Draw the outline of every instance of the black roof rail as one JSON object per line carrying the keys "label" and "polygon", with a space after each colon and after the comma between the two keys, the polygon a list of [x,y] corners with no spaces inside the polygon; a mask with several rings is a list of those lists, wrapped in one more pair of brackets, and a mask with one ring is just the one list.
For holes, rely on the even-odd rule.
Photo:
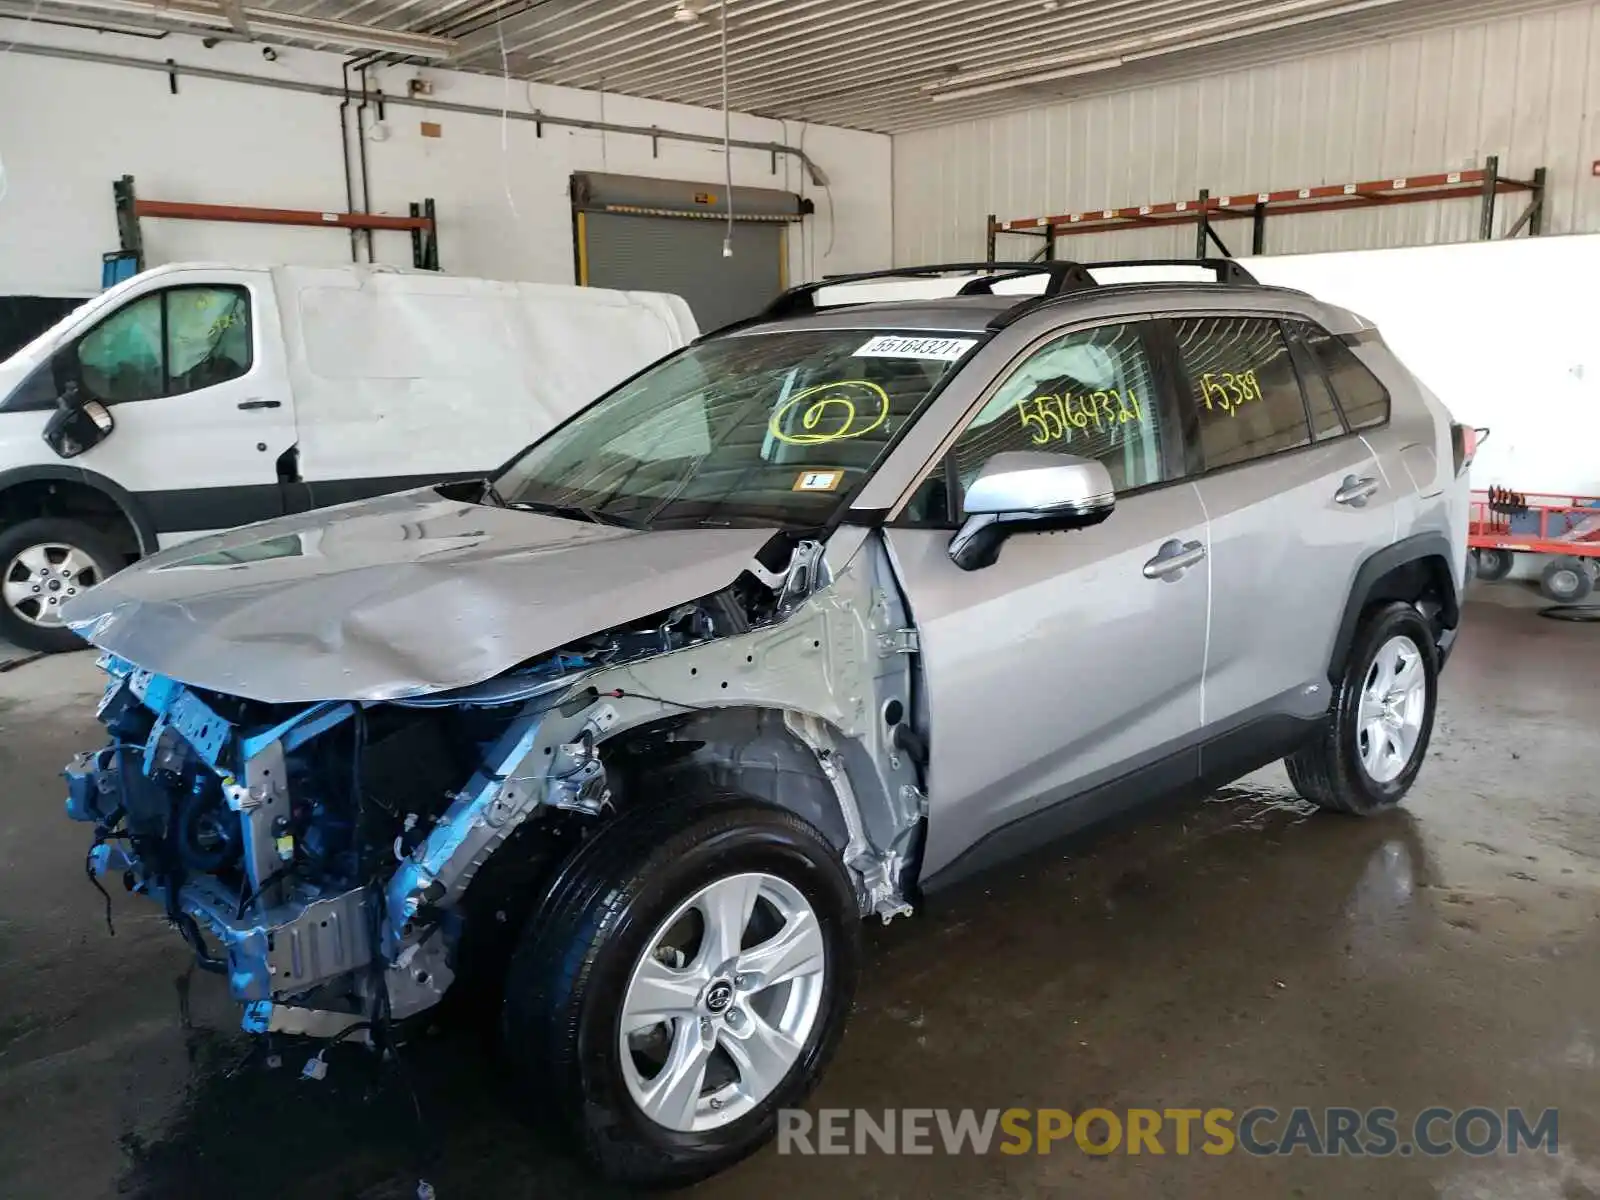
{"label": "black roof rail", "polygon": [[[1074,264],[1086,274],[1101,268],[1164,266],[1181,267],[1201,267],[1215,272],[1217,283],[1226,286],[1257,286],[1258,282],[1251,273],[1233,259],[1221,258],[1151,258],[1112,260]],[[996,315],[987,325],[988,330],[1003,329],[1031,313],[1058,302],[1061,296],[1048,294],[1032,296]],[[1167,281],[1152,280],[1147,282],[1151,286]]]}
{"label": "black roof rail", "polygon": [[1183,267],[1201,267],[1214,271],[1218,284],[1251,286],[1258,283],[1254,276],[1234,258],[1160,258],[1109,260],[1080,264],[1087,270],[1106,268],[1159,266]]}
{"label": "black roof rail", "polygon": [[823,288],[873,280],[912,279],[956,273],[982,272],[987,273],[967,282],[957,294],[963,295],[992,294],[992,283],[1036,275],[1048,275],[1044,295],[1055,295],[1096,286],[1094,279],[1078,263],[1062,261],[1019,262],[986,261],[921,265],[825,277],[821,280],[792,287],[775,298],[760,315],[763,321],[803,315],[816,311],[815,294]]}
{"label": "black roof rail", "polygon": [[1024,261],[986,261],[927,264],[829,276],[787,289],[757,313],[700,335],[696,343],[752,325],[813,314],[819,310],[814,300],[818,291],[830,287],[874,280],[914,279],[958,273],[982,273],[962,285],[956,296],[992,295],[995,283],[1039,275],[1048,276],[1043,292],[1025,297],[989,322],[989,329],[1002,329],[1028,313],[1068,295],[1100,286],[1091,271],[1098,268],[1161,266],[1209,268],[1215,272],[1218,283],[1228,285],[1253,285],[1258,281],[1232,258],[1151,258],[1082,263],[1062,260]]}

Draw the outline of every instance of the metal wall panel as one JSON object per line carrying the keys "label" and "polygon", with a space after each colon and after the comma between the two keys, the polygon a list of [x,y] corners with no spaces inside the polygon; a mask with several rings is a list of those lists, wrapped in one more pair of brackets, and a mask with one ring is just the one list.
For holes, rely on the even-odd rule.
{"label": "metal wall panel", "polygon": [[[1544,230],[1550,233],[1600,231],[1600,181],[1590,173],[1600,142],[1588,113],[1600,103],[1600,3],[1584,3],[1521,16],[1473,21],[1369,44],[1106,94],[964,123],[895,135],[894,229],[897,264],[979,258],[984,253],[987,213],[1008,219],[1194,197],[1202,186],[1214,195],[1344,182],[1481,166],[1488,155],[1499,155],[1501,174],[1525,179],[1539,164],[1549,167]],[[1467,199],[1327,214],[1272,215],[1267,222],[1267,253],[1293,253],[1467,240],[1477,235],[1478,203]],[[1194,254],[1194,226],[1129,231],[1058,238],[1056,256],[1081,259]],[[1218,230],[1236,254],[1250,251],[1250,222],[1222,222]],[[1037,240],[1001,235],[999,257],[1026,257],[1041,245]],[[1497,225],[1506,229],[1527,203],[1525,193],[1500,197]]]}
{"label": "metal wall panel", "polygon": [[614,289],[670,292],[685,298],[702,330],[709,330],[755,314],[783,289],[783,226],[773,223],[735,222],[731,258],[721,254],[727,226],[719,221],[585,212],[587,284]]}

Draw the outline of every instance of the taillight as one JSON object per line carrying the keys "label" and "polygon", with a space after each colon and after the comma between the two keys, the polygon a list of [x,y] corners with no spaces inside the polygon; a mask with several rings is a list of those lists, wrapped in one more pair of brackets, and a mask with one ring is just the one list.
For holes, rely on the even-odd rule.
{"label": "taillight", "polygon": [[1451,429],[1453,454],[1455,473],[1458,477],[1471,465],[1480,444],[1487,437],[1489,430],[1485,428],[1476,428],[1452,422]]}

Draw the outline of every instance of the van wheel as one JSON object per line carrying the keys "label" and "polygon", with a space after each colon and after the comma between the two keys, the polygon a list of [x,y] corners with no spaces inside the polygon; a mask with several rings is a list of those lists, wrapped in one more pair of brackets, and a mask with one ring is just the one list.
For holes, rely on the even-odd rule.
{"label": "van wheel", "polygon": [[1554,559],[1546,565],[1541,576],[1541,590],[1545,597],[1558,604],[1572,604],[1580,602],[1589,595],[1593,587],[1593,582],[1587,565],[1583,560],[1573,556],[1563,556]]}
{"label": "van wheel", "polygon": [[123,559],[109,539],[92,527],[72,520],[46,517],[23,522],[0,532],[0,635],[25,648],[49,653],[82,649],[86,644],[62,622],[60,608],[68,601],[120,569]]}
{"label": "van wheel", "polygon": [[1477,579],[1486,582],[1494,582],[1505,578],[1511,571],[1514,560],[1512,552],[1499,549],[1486,548],[1473,551],[1477,566]]}
{"label": "van wheel", "polygon": [[503,1040],[529,1111],[555,1118],[600,1173],[634,1185],[682,1185],[707,1177],[754,1152],[774,1134],[779,1110],[799,1105],[818,1078],[841,1036],[859,968],[860,921],[854,888],[835,852],[816,829],[787,811],[708,791],[675,803],[653,803],[624,812],[574,853],[528,926],[508,973],[502,1019]]}
{"label": "van wheel", "polygon": [[1360,627],[1333,707],[1314,738],[1284,761],[1298,794],[1323,808],[1365,816],[1397,804],[1411,787],[1424,759],[1433,723],[1437,697],[1438,652],[1429,624],[1412,605],[1398,602],[1372,608]]}

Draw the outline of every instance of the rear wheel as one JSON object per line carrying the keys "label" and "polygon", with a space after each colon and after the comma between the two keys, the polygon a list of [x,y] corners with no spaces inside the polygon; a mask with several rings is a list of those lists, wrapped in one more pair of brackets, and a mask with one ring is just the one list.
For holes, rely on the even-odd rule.
{"label": "rear wheel", "polygon": [[1510,573],[1514,561],[1512,552],[1498,549],[1480,549],[1473,552],[1476,562],[1478,579],[1487,582],[1493,582],[1503,579]]}
{"label": "rear wheel", "polygon": [[22,522],[0,533],[0,635],[30,650],[57,652],[84,648],[85,643],[62,622],[61,609],[68,601],[113,574],[124,560],[106,537],[91,526],[61,518],[42,518]]}
{"label": "rear wheel", "polygon": [[1438,655],[1431,628],[1413,605],[1392,603],[1370,609],[1359,630],[1333,707],[1315,738],[1285,760],[1290,778],[1300,795],[1322,807],[1343,812],[1365,815],[1396,805],[1412,785],[1424,759],[1433,724],[1437,693]]}
{"label": "rear wheel", "polygon": [[1541,590],[1544,596],[1557,604],[1571,604],[1581,602],[1589,595],[1593,587],[1593,580],[1587,565],[1583,560],[1573,556],[1561,556],[1548,563],[1541,574]]}
{"label": "rear wheel", "polygon": [[643,1185],[684,1184],[706,1177],[750,1154],[774,1134],[778,1110],[799,1104],[817,1080],[841,1035],[859,967],[859,916],[853,886],[832,847],[808,823],[785,811],[741,800],[709,796],[626,812],[594,836],[569,862],[531,923],[510,967],[502,1019],[505,1042],[531,1106],[564,1123],[595,1167],[616,1180]]}

